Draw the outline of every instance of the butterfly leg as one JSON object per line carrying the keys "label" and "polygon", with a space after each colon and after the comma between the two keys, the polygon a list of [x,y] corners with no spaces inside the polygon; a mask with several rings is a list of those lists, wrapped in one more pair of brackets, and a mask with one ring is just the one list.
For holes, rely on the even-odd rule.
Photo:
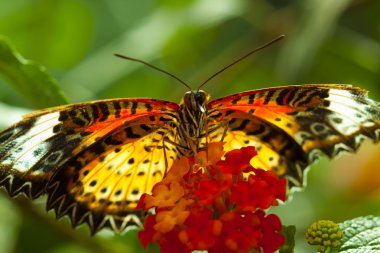
{"label": "butterfly leg", "polygon": [[168,171],[168,160],[166,150],[165,140],[170,140],[166,137],[164,137],[162,141],[163,148],[164,158],[165,164],[165,168],[164,175],[166,175]]}
{"label": "butterfly leg", "polygon": [[[202,166],[202,167],[206,168],[206,165],[198,154],[197,151],[198,153],[197,147],[193,144],[195,143],[191,142],[191,148],[183,146],[170,140],[169,138],[165,137],[164,140],[165,141],[175,146],[180,149],[183,149],[188,151],[192,151],[192,153],[194,156]],[[165,173],[166,175],[166,171],[165,169]],[[166,160],[166,155],[165,158]],[[190,142],[189,143],[190,145]]]}
{"label": "butterfly leg", "polygon": [[[205,138],[206,154],[206,158],[208,162],[208,147],[209,131],[208,124],[205,124]],[[207,122],[207,116],[208,115],[204,114],[204,121]]]}
{"label": "butterfly leg", "polygon": [[166,141],[166,142],[175,146],[178,148],[187,150],[191,150],[189,148],[179,144],[171,140],[167,137],[164,137],[164,141]]}
{"label": "butterfly leg", "polygon": [[225,121],[221,124],[224,125],[225,125],[224,128],[222,136],[220,142],[223,142],[225,137],[226,137],[227,131],[229,127],[229,121]]}
{"label": "butterfly leg", "polygon": [[[207,171],[207,166],[205,162],[198,154],[199,150],[198,151],[198,147],[195,143],[195,142],[190,140],[189,143],[189,145],[193,153],[193,155],[197,160],[199,163],[203,168],[205,172],[209,177],[210,175],[210,174],[208,170]],[[206,154],[207,154],[207,149],[208,149],[206,145]],[[206,159],[208,159],[207,156],[207,155],[206,155]]]}

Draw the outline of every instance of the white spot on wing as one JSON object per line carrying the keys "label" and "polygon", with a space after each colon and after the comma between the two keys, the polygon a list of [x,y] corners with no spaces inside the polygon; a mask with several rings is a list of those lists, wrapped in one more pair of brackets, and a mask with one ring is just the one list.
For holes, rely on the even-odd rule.
{"label": "white spot on wing", "polygon": [[344,116],[344,117],[349,118],[352,120],[357,119],[354,121],[359,122],[365,120],[366,117],[362,117],[364,118],[360,120],[356,117],[357,118],[354,118],[356,114],[360,111],[364,110],[364,108],[361,110],[360,106],[361,108],[360,104],[355,103],[355,101],[351,100],[351,104],[343,104],[338,101],[331,101],[329,106],[328,107],[330,110]]}
{"label": "white spot on wing", "polygon": [[[49,147],[49,143],[42,143],[37,146],[35,146],[31,148],[21,156],[17,158],[16,162],[14,163],[13,168],[20,171],[21,172],[25,172],[27,171],[41,159],[46,153]],[[34,152],[38,150],[42,150],[36,155]]]}
{"label": "white spot on wing", "polygon": [[54,112],[56,113],[52,113],[41,116],[35,123],[33,127],[31,129],[27,134],[30,136],[45,130],[49,128],[53,129],[52,128],[60,122],[58,120],[59,116],[59,112]]}
{"label": "white spot on wing", "polygon": [[355,152],[350,147],[343,143],[337,143],[334,147],[333,156],[338,157],[344,154],[347,154]]}
{"label": "white spot on wing", "polygon": [[12,168],[18,170],[21,172],[25,172],[38,162],[49,149],[49,144],[44,141],[53,136],[54,137],[53,128],[58,122],[59,112],[41,116],[35,123],[28,132],[12,141],[11,149],[7,151],[8,155],[3,159],[2,164],[13,164]]}
{"label": "white spot on wing", "polygon": [[296,133],[294,137],[297,143],[301,145],[303,145],[309,138],[313,138],[312,134],[308,132],[304,131],[300,131]]}
{"label": "white spot on wing", "polygon": [[319,149],[314,149],[310,151],[309,156],[309,160],[312,162],[316,161],[318,158],[325,155],[325,153]]}
{"label": "white spot on wing", "polygon": [[329,92],[328,100],[329,100],[341,103],[341,104],[352,105],[354,101],[355,102],[351,95],[349,91],[345,90],[333,90]]}
{"label": "white spot on wing", "polygon": [[371,127],[375,125],[375,122],[371,121],[372,120],[368,120],[366,121],[361,124],[365,127]]}
{"label": "white spot on wing", "polygon": [[317,136],[322,134],[326,134],[330,132],[331,130],[330,128],[323,124],[318,122],[311,124],[310,128],[314,135],[315,134]]}
{"label": "white spot on wing", "polygon": [[379,140],[380,138],[380,129],[377,129],[375,130],[376,140]]}
{"label": "white spot on wing", "polygon": [[337,118],[337,116],[333,114],[328,116],[328,120],[330,124],[331,125],[339,132],[343,135],[350,135],[360,130],[359,124],[354,121],[345,117],[340,117],[338,118],[342,121],[339,123],[337,123],[333,120]]}

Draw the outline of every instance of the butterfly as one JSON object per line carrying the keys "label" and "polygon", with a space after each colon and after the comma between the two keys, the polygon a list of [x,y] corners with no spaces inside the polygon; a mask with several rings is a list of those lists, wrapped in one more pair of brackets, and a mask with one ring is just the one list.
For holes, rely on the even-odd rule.
{"label": "butterfly", "polygon": [[74,227],[87,222],[93,234],[106,226],[118,232],[135,225],[140,225],[145,213],[135,209],[137,202],[142,194],[150,192],[154,184],[161,181],[174,161],[182,156],[192,156],[198,151],[207,147],[207,143],[223,140],[225,151],[246,146],[254,145],[259,154],[252,162],[255,167],[274,171],[278,176],[288,178],[289,188],[302,187],[306,168],[322,154],[331,158],[341,154],[355,152],[366,138],[377,142],[380,138],[380,105],[367,97],[367,91],[347,85],[321,85],[286,86],[247,91],[209,101],[209,95],[203,90],[187,91],[180,104],[163,100],[140,98],[102,100],[62,106],[36,111],[24,116],[23,120],[0,133],[0,183],[12,197],[22,193],[33,199],[47,193],[47,209],[55,211],[57,218],[68,215]]}

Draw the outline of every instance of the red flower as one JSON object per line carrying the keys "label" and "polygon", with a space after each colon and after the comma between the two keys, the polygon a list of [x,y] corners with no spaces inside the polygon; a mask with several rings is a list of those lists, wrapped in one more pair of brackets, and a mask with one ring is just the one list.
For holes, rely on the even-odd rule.
{"label": "red flower", "polygon": [[152,241],[153,237],[156,232],[153,228],[153,227],[155,223],[155,215],[148,215],[144,221],[144,230],[138,232],[138,238],[145,249],[151,241]]}
{"label": "red flower", "polygon": [[220,218],[223,222],[224,227],[222,236],[224,243],[224,247],[231,252],[248,252],[253,249],[260,250],[260,242],[264,234],[260,230],[260,218],[256,214],[251,212],[247,213],[243,216],[239,213],[235,211],[226,213]]}
{"label": "red flower", "polygon": [[[243,211],[253,211],[257,209],[257,208],[264,209],[277,205],[278,203],[276,199],[280,199],[285,201],[286,183],[286,178],[278,180],[277,176],[271,171],[265,171],[261,170],[253,169],[254,175],[250,175],[247,181],[240,181],[232,186],[231,193],[231,200],[237,204],[239,208]],[[252,190],[250,189],[255,189],[255,194],[246,194]]]}
{"label": "red flower", "polygon": [[[286,185],[285,179],[278,179],[274,172],[255,169],[250,164],[251,158],[257,154],[254,147],[248,147],[237,150],[233,150],[225,154],[225,159],[221,160],[222,154],[222,143],[209,143],[208,152],[203,151],[197,154],[196,158],[189,158],[183,157],[175,162],[164,179],[153,188],[152,195],[144,194],[138,203],[138,207],[147,210],[155,208],[156,215],[148,216],[144,223],[144,230],[139,232],[139,239],[145,248],[151,242],[160,244],[162,253],[183,252],[190,252],[194,250],[206,250],[211,253],[224,252],[248,252],[252,250],[262,251],[268,253],[273,252],[283,244],[285,239],[279,232],[281,228],[281,221],[273,214],[266,216],[263,210],[278,204],[277,199],[285,201]],[[249,172],[248,178],[244,175]]]}
{"label": "red flower", "polygon": [[218,162],[217,165],[224,174],[231,173],[229,174],[239,175],[243,172],[248,172],[252,171],[253,167],[250,165],[250,161],[253,157],[257,155],[257,153],[254,147],[252,146],[248,146],[250,147],[245,147],[240,149],[240,150],[237,149],[230,151],[225,155],[226,159]]}
{"label": "red flower", "polygon": [[215,202],[215,200],[221,196],[228,188],[229,184],[226,182],[221,182],[217,180],[213,179],[205,178],[198,182],[198,183],[196,187],[197,188],[193,193],[199,200],[201,205],[202,204],[209,205]]}
{"label": "red flower", "polygon": [[264,234],[263,240],[261,242],[261,247],[263,248],[263,252],[266,253],[274,252],[276,250],[282,245],[285,243],[285,237],[281,234],[279,234],[279,230],[280,232],[282,227],[280,219],[277,216],[273,214],[268,214],[270,215],[266,216],[262,222],[262,230]]}
{"label": "red flower", "polygon": [[212,211],[209,209],[202,209],[197,206],[193,206],[190,215],[185,223],[185,227],[179,234],[180,241],[185,245],[191,250],[206,250],[211,248],[216,242],[219,236],[221,231],[222,225],[221,221],[212,219]]}
{"label": "red flower", "polygon": [[157,241],[160,245],[160,252],[163,253],[177,253],[181,252],[185,253],[189,253],[192,251],[185,246],[179,239],[178,237],[179,229],[175,229],[175,230],[169,232],[162,235]]}

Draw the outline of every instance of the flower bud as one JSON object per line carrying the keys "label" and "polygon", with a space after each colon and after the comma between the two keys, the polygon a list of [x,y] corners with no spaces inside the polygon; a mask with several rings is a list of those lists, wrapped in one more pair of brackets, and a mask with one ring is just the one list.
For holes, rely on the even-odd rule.
{"label": "flower bud", "polygon": [[339,225],[329,220],[320,220],[313,223],[309,228],[306,233],[306,239],[310,245],[317,245],[318,252],[324,252],[328,247],[333,248],[338,248],[340,245],[340,240],[343,236],[343,232],[340,230]]}

